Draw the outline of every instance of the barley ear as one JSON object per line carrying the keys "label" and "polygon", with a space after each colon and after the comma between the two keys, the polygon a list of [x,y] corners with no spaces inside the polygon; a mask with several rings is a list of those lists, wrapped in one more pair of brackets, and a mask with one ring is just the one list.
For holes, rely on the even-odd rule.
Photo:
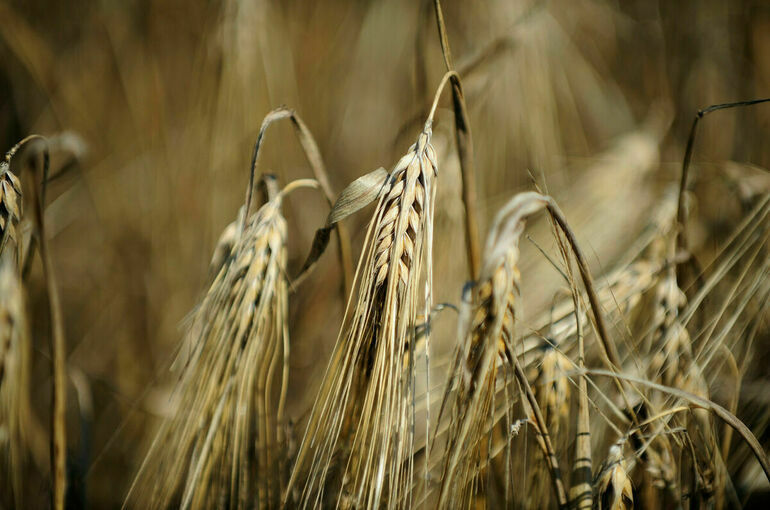
{"label": "barley ear", "polygon": [[43,176],[40,190],[41,202],[45,205],[45,194],[50,162],[49,148],[46,139],[40,135],[33,134],[24,138],[12,147],[5,155],[4,159],[0,163],[0,255],[4,250],[8,241],[12,240],[16,245],[17,252],[16,256],[17,265],[21,265],[22,242],[18,226],[23,213],[22,194],[22,188],[20,180],[11,170],[11,162],[16,153],[29,143],[39,141],[46,142],[43,151]]}

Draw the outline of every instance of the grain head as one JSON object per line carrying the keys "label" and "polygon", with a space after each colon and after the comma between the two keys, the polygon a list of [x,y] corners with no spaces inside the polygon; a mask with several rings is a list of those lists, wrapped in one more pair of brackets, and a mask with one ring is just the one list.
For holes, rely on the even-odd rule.
{"label": "grain head", "polygon": [[[497,215],[487,239],[480,279],[471,290],[471,299],[465,302],[458,330],[460,335],[452,377],[456,378],[458,387],[452,396],[452,419],[447,444],[439,505],[452,501],[469,504],[478,488],[479,479],[476,466],[488,455],[485,438],[495,409],[494,399],[497,392],[499,373],[507,388],[509,378],[516,377],[522,385],[523,374],[514,351],[515,327],[515,311],[519,293],[520,275],[518,267],[519,251],[519,240],[528,217],[544,208],[546,204],[541,195],[534,193],[522,193],[513,198]],[[514,401],[510,399],[501,405],[510,407]],[[450,381],[447,389],[446,400],[453,386]],[[542,428],[543,436],[548,433]]]}
{"label": "grain head", "polygon": [[598,478],[596,490],[598,495],[599,507],[602,510],[629,510],[633,509],[634,502],[633,497],[633,488],[622,452],[622,445],[616,445],[611,446],[609,454],[601,471]]}
{"label": "grain head", "polygon": [[5,161],[0,161],[0,254],[4,251],[9,240],[17,244],[20,237],[19,227],[19,223],[21,219],[22,203],[22,190],[19,178],[10,170],[11,152],[5,155]]}
{"label": "grain head", "polygon": [[[410,462],[414,428],[414,379],[415,327],[418,314],[429,310],[430,290],[430,249],[437,163],[434,149],[430,143],[431,131],[429,122],[416,142],[394,167],[381,193],[368,230],[343,324],[294,466],[287,498],[298,497],[298,504],[303,507],[325,504],[343,506],[348,503],[360,508],[397,507],[406,505],[404,490],[412,484],[413,468]],[[340,496],[335,500],[325,500],[324,490]],[[427,281],[425,293],[419,292],[420,279]]]}
{"label": "grain head", "polygon": [[[174,415],[162,425],[135,483],[136,501],[147,507],[160,508],[179,505],[183,508],[207,508],[224,505],[236,508],[263,508],[276,506],[280,499],[283,470],[287,469],[283,417],[289,354],[287,315],[288,285],[285,276],[287,226],[280,211],[282,194],[269,200],[246,221],[244,226],[228,227],[216,251],[214,265],[220,265],[208,290],[192,314],[186,339],[189,353],[177,387],[179,402]],[[230,246],[226,254],[223,244]]]}

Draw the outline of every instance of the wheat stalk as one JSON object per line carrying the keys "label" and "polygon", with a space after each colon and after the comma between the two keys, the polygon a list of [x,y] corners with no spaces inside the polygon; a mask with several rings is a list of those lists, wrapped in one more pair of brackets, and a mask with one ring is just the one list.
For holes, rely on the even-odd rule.
{"label": "wheat stalk", "polygon": [[32,194],[33,214],[46,288],[51,321],[52,385],[50,456],[52,482],[51,505],[54,510],[64,509],[67,488],[66,467],[67,446],[66,427],[66,390],[67,386],[66,345],[62,310],[51,256],[46,235],[44,214],[46,183],[48,179],[50,157],[47,140],[39,135],[32,135],[19,142],[9,153],[11,155],[24,145],[34,140],[44,143],[42,173],[39,179],[37,166],[32,159],[28,160],[30,187]]}
{"label": "wheat stalk", "polygon": [[446,71],[451,74],[452,91],[455,116],[455,127],[456,141],[461,168],[463,201],[465,206],[465,220],[466,246],[468,254],[469,271],[472,278],[476,278],[479,273],[481,261],[478,227],[476,196],[476,179],[471,128],[466,104],[459,75],[455,72],[452,56],[441,7],[440,0],[434,0],[434,9]]}

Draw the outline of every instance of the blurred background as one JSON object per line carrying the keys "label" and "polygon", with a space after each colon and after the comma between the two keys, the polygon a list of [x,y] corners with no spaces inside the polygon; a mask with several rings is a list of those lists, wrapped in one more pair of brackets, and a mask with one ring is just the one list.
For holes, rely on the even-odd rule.
{"label": "blurred background", "polygon": [[[172,412],[174,373],[168,369],[184,332],[183,319],[205,290],[209,262],[219,233],[235,218],[245,195],[252,147],[263,116],[279,104],[294,108],[316,136],[336,193],[355,178],[380,166],[390,168],[415,140],[444,69],[430,0],[364,1],[82,1],[0,0],[0,148],[4,151],[30,132],[54,138],[46,221],[64,312],[72,383],[68,389],[72,505],[111,509],[120,505],[161,416]],[[482,239],[495,212],[514,192],[539,186],[554,196],[575,227],[595,270],[610,268],[655,212],[655,204],[678,179],[687,135],[696,111],[710,104],[770,96],[770,3],[763,0],[631,1],[582,0],[446,2],[442,3],[455,62],[463,78],[473,133]],[[702,122],[693,159],[695,195],[691,240],[705,255],[728,234],[723,219],[740,209],[722,194],[744,176],[766,183],[770,157],[770,106],[715,113]],[[300,424],[314,398],[343,313],[334,243],[315,272],[291,298],[291,382],[289,415]],[[437,301],[457,302],[466,274],[459,177],[450,104],[445,97],[437,115],[434,140],[439,156],[436,250]],[[41,269],[37,261],[31,272],[28,301],[34,343],[32,381],[34,414],[39,424],[48,424],[50,395],[49,324]],[[320,194],[303,190],[292,195],[284,209],[290,226],[290,275],[297,271],[328,208]],[[260,159],[260,171],[275,173],[283,183],[312,175],[289,124],[271,126]],[[531,243],[522,243],[524,313],[538,313],[559,290],[559,277],[537,250],[537,225]],[[30,509],[48,504],[46,438],[27,471]],[[368,210],[347,220],[357,255],[365,230]],[[434,348],[440,354],[453,346],[452,334],[440,334]],[[438,331],[453,332],[450,315]],[[708,235],[714,246],[697,244]],[[554,252],[551,240],[540,248]]]}

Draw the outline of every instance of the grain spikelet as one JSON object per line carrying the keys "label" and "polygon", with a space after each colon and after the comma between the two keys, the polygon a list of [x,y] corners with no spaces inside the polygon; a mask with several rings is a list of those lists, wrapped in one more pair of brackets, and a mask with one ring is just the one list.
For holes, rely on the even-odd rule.
{"label": "grain spikelet", "polygon": [[351,295],[342,327],[294,467],[286,498],[290,501],[294,499],[293,488],[299,492],[299,505],[303,507],[323,505],[352,506],[359,508],[379,508],[385,501],[390,508],[407,504],[404,493],[411,484],[414,469],[409,461],[412,450],[414,419],[414,329],[418,313],[425,312],[427,296],[417,291],[423,274],[423,253],[428,253],[426,294],[430,286],[430,249],[437,163],[434,150],[430,143],[431,127],[430,119],[417,141],[395,166],[380,196],[369,227],[354,281],[355,293]]}
{"label": "grain spikelet", "polygon": [[0,161],[0,254],[3,251],[8,241],[18,242],[19,233],[17,232],[19,222],[21,218],[22,198],[22,193],[21,184],[17,176],[10,171],[10,153],[6,155],[5,161]]}
{"label": "grain spikelet", "polygon": [[572,366],[570,361],[560,352],[554,348],[547,348],[542,358],[536,383],[538,400],[544,412],[547,425],[552,436],[557,439],[561,437],[560,434],[569,423],[570,399],[571,388],[567,375]]}
{"label": "grain spikelet", "polygon": [[48,175],[50,157],[47,139],[39,135],[30,135],[21,140],[6,153],[3,161],[0,161],[0,254],[5,248],[10,239],[16,244],[18,255],[21,251],[21,243],[19,226],[22,216],[22,188],[20,180],[10,169],[12,159],[23,147],[31,142],[44,141],[46,145],[43,150],[43,166],[42,185],[40,191],[41,204],[45,207],[45,185]]}
{"label": "grain spikelet", "polygon": [[282,470],[286,468],[284,437],[280,431],[286,390],[289,348],[287,323],[288,285],[285,276],[287,226],[280,211],[282,194],[277,194],[243,223],[237,221],[225,232],[229,250],[219,245],[212,265],[221,264],[206,294],[192,315],[186,340],[192,352],[178,384],[179,406],[174,416],[162,425],[135,483],[137,501],[142,507],[163,508],[174,506],[185,508],[263,508],[276,506],[280,499]]}
{"label": "grain spikelet", "polygon": [[5,493],[10,494],[17,507],[22,506],[18,499],[22,493],[23,470],[28,440],[31,413],[29,400],[30,368],[30,342],[20,278],[10,253],[0,256],[0,461],[2,465],[0,473],[4,473],[2,486]]}
{"label": "grain spikelet", "polygon": [[633,510],[633,489],[622,454],[621,446],[616,444],[610,448],[610,452],[605,465],[600,473],[597,483],[597,488],[599,504],[601,510]]}

